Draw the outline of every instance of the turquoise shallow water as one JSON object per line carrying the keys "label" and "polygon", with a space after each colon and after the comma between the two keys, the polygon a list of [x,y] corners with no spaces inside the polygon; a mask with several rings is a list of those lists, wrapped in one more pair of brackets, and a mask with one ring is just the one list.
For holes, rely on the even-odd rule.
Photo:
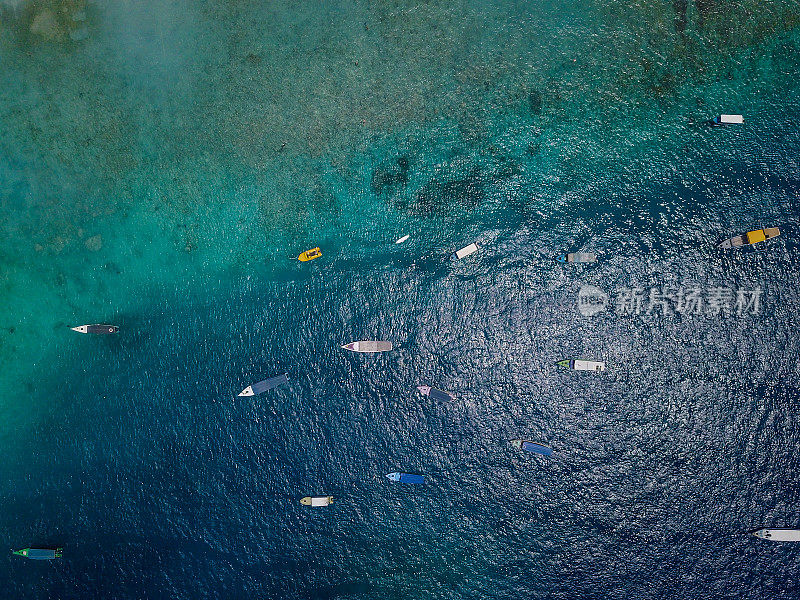
{"label": "turquoise shallow water", "polygon": [[[798,549],[756,541],[743,533],[759,526],[797,526],[797,344],[798,100],[798,3],[687,3],[684,28],[681,2],[414,3],[28,2],[4,0],[0,7],[0,200],[4,216],[0,252],[0,436],[5,458],[0,469],[0,534],[8,546],[62,545],[65,560],[45,565],[0,557],[2,579],[13,597],[507,598],[796,597]],[[576,312],[576,292],[586,283],[608,291],[655,286],[762,288],[763,311],[743,318],[604,314],[589,320]],[[723,254],[712,249],[720,239],[760,226],[779,225],[783,235],[764,251]],[[600,378],[570,377],[552,364],[571,355],[603,358],[610,370]],[[246,384],[279,372],[288,372],[292,388],[246,400],[233,398]],[[378,358],[345,355],[338,344],[368,338],[394,340],[398,351]],[[554,447],[552,461],[518,455],[506,442],[526,436]],[[563,269],[552,258],[568,248],[599,252],[596,266]],[[112,321],[123,329],[112,339],[73,335],[68,325]],[[382,475],[400,469],[429,475],[424,488],[390,486]],[[745,113],[746,126],[711,130],[699,122],[722,112]],[[423,381],[454,392],[450,405],[426,401],[413,391]],[[299,496],[325,493],[338,498],[327,510],[300,510]],[[482,252],[456,264],[448,253],[476,240]],[[302,265],[292,257],[319,244],[324,257]]]}

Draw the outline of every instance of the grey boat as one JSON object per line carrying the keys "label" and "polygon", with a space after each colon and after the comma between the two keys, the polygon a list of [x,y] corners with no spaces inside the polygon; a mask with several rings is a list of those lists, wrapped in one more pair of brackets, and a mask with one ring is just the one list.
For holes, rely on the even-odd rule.
{"label": "grey boat", "polygon": [[253,384],[245,389],[237,395],[240,397],[247,397],[257,395],[283,385],[288,385],[288,378],[286,374],[282,374]]}

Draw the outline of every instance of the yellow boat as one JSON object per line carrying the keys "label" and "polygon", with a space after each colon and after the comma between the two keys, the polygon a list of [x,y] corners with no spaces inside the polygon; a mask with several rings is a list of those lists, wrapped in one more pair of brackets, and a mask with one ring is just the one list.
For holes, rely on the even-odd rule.
{"label": "yellow boat", "polygon": [[771,239],[780,235],[779,228],[766,228],[757,230],[751,231],[743,235],[732,238],[721,243],[718,247],[722,249],[727,249],[735,247],[739,247],[747,245],[751,245]]}
{"label": "yellow boat", "polygon": [[322,255],[321,251],[319,247],[302,252],[298,257],[298,259],[303,262],[309,261],[314,259]]}

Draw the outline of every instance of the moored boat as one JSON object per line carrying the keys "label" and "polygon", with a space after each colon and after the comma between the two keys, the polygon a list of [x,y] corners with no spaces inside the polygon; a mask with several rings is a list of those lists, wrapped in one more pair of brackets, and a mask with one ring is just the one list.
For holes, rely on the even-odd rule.
{"label": "moored boat", "polygon": [[253,384],[245,388],[238,396],[245,397],[257,395],[280,386],[288,384],[288,378],[286,374],[276,376]]}
{"label": "moored boat", "polygon": [[551,448],[531,441],[519,439],[510,440],[512,447],[547,456],[551,456],[553,452]]}
{"label": "moored boat", "polygon": [[318,247],[302,252],[298,257],[298,261],[306,262],[314,259],[322,255],[320,248]]}
{"label": "moored boat", "polygon": [[729,249],[735,247],[739,247],[747,245],[753,245],[779,236],[780,232],[779,228],[774,227],[772,228],[767,228],[751,231],[739,236],[736,236],[719,244],[717,248],[724,249]]}
{"label": "moored boat", "polygon": [[743,124],[744,120],[742,115],[722,114],[708,121],[709,124],[713,126],[727,125],[730,124]]}
{"label": "moored boat", "polygon": [[33,560],[53,560],[62,557],[63,548],[48,549],[42,548],[25,548],[20,550],[12,551],[13,555],[21,556]]}
{"label": "moored boat", "polygon": [[592,371],[601,372],[605,370],[605,362],[601,361],[577,360],[565,359],[557,362],[557,365],[566,368],[573,370],[586,371]]}
{"label": "moored boat", "polygon": [[596,253],[586,252],[577,252],[575,253],[569,253],[564,255],[558,256],[556,260],[563,263],[591,263],[596,262],[597,258]]}
{"label": "moored boat", "polygon": [[341,346],[343,348],[354,352],[367,353],[374,353],[390,351],[393,349],[392,343],[387,341],[357,341]]}
{"label": "moored boat", "polygon": [[441,390],[425,385],[421,385],[416,387],[422,395],[427,396],[435,400],[444,401],[454,400],[455,398],[450,394]]}
{"label": "moored boat", "polygon": [[780,528],[761,528],[750,533],[759,538],[772,541],[791,542],[800,542],[800,529]]}
{"label": "moored boat", "polygon": [[70,328],[74,331],[85,334],[92,334],[103,335],[114,334],[118,332],[119,328],[118,326],[106,324],[94,324],[90,325],[83,325]]}
{"label": "moored boat", "polygon": [[478,250],[478,247],[476,243],[473,243],[455,252],[450,257],[455,260],[463,258],[472,254]]}
{"label": "moored boat", "polygon": [[302,505],[314,507],[321,507],[330,505],[333,501],[333,496],[309,496],[301,498],[300,502]]}
{"label": "moored boat", "polygon": [[386,475],[386,476],[390,481],[411,484],[424,484],[424,476],[422,475],[398,472],[394,472]]}

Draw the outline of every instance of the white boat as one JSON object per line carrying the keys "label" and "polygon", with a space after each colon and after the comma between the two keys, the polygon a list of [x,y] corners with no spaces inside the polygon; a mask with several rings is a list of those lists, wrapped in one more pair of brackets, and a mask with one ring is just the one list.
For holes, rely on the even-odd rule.
{"label": "white boat", "polygon": [[751,533],[756,537],[767,540],[785,542],[800,542],[800,529],[778,528],[770,529],[762,528]]}
{"label": "white boat", "polygon": [[460,259],[470,255],[478,250],[477,244],[473,243],[455,252],[451,255],[453,259]]}
{"label": "white boat", "polygon": [[405,235],[395,241],[396,244],[400,244],[406,241],[410,238],[410,235]]}
{"label": "white boat", "polygon": [[354,352],[369,353],[373,353],[384,352],[393,350],[393,346],[391,342],[385,341],[357,341],[342,346],[340,347]]}
{"label": "white boat", "polygon": [[712,122],[716,125],[729,124],[743,124],[744,120],[742,115],[722,114],[719,116],[714,118]]}
{"label": "white boat", "polygon": [[309,497],[301,498],[300,502],[302,505],[314,507],[322,507],[330,505],[333,501],[333,496],[321,496]]}
{"label": "white boat", "polygon": [[568,368],[572,370],[591,371],[601,372],[605,370],[605,362],[600,361],[576,360],[565,359],[558,362],[557,365]]}

